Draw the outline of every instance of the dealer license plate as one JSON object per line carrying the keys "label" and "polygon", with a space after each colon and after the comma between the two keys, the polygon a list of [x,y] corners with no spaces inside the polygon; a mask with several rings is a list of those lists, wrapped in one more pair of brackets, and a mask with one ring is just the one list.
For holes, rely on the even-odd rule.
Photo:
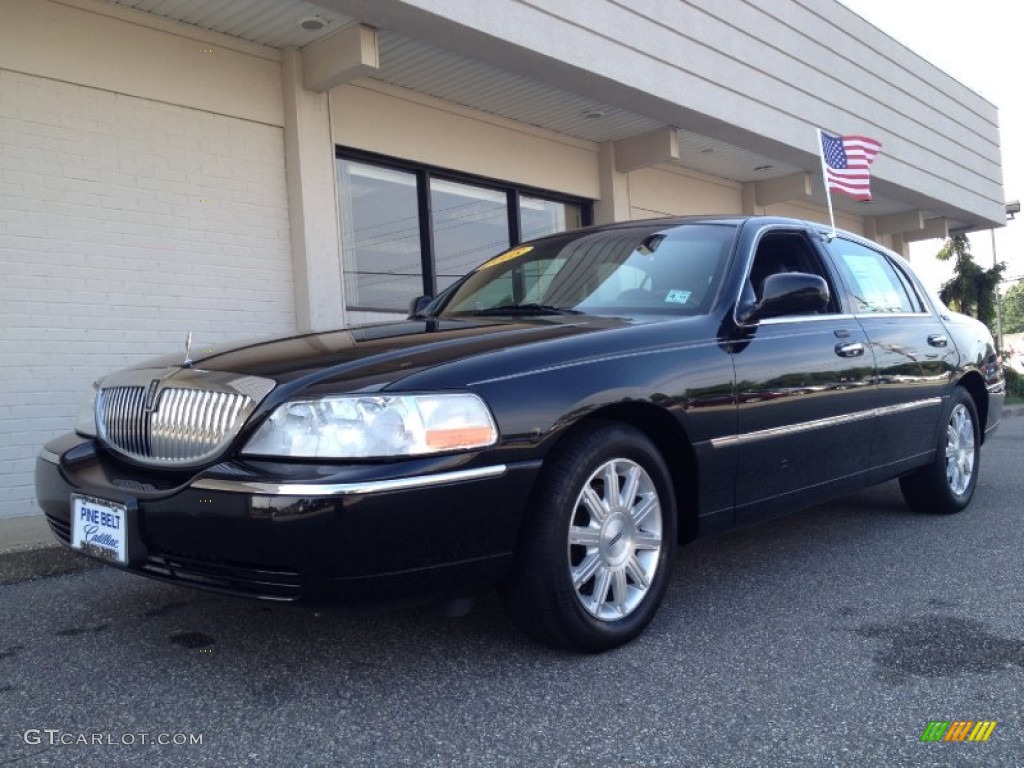
{"label": "dealer license plate", "polygon": [[125,505],[89,496],[72,494],[72,526],[71,547],[98,558],[122,564],[127,564],[126,543],[127,509]]}

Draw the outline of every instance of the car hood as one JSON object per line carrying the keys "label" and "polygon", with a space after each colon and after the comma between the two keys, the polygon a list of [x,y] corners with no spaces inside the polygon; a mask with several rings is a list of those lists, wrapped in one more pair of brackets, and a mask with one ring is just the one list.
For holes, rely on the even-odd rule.
{"label": "car hood", "polygon": [[[344,380],[350,389],[372,389],[384,386],[404,376],[446,363],[527,344],[592,333],[635,324],[629,319],[588,316],[546,317],[509,320],[488,318],[411,320],[396,323],[371,325],[242,344],[196,357],[190,364],[193,369],[219,371],[268,378],[292,390],[317,383]],[[183,366],[183,355],[148,360],[139,368],[162,368]]]}

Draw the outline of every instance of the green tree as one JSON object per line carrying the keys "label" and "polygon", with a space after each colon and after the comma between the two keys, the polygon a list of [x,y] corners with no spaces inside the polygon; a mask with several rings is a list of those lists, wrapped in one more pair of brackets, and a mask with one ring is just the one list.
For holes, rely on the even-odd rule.
{"label": "green tree", "polygon": [[1024,282],[1018,282],[1007,291],[1003,299],[1003,325],[1004,333],[1019,333],[1024,332]]}
{"label": "green tree", "polygon": [[955,311],[975,317],[987,325],[994,334],[996,330],[996,289],[1007,266],[1002,262],[988,269],[984,269],[975,262],[970,251],[970,242],[965,234],[957,234],[948,238],[938,253],[937,258],[942,261],[955,260],[953,277],[942,286],[939,295],[943,302]]}

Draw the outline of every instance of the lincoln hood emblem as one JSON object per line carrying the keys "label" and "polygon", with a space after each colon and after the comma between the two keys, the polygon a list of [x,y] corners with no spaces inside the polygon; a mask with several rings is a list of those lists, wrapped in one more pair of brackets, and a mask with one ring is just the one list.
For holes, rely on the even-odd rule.
{"label": "lincoln hood emblem", "polygon": [[147,390],[144,406],[147,412],[151,412],[155,409],[156,401],[156,397],[160,383],[160,379],[152,379]]}

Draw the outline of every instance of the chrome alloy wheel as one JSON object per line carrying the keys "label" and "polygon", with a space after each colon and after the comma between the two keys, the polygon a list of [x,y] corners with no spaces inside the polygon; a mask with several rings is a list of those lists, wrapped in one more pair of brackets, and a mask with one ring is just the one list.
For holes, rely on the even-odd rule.
{"label": "chrome alloy wheel", "polygon": [[652,583],[662,547],[662,510],[655,484],[643,467],[629,459],[617,458],[605,462],[592,473],[577,497],[568,533],[568,562],[573,588],[580,603],[591,616],[602,621],[615,621],[630,615],[643,601]]}
{"label": "chrome alloy wheel", "polygon": [[946,477],[950,490],[958,496],[964,494],[969,487],[974,470],[975,460],[975,438],[973,421],[966,407],[962,404],[957,404],[952,412],[947,426],[946,463]]}

